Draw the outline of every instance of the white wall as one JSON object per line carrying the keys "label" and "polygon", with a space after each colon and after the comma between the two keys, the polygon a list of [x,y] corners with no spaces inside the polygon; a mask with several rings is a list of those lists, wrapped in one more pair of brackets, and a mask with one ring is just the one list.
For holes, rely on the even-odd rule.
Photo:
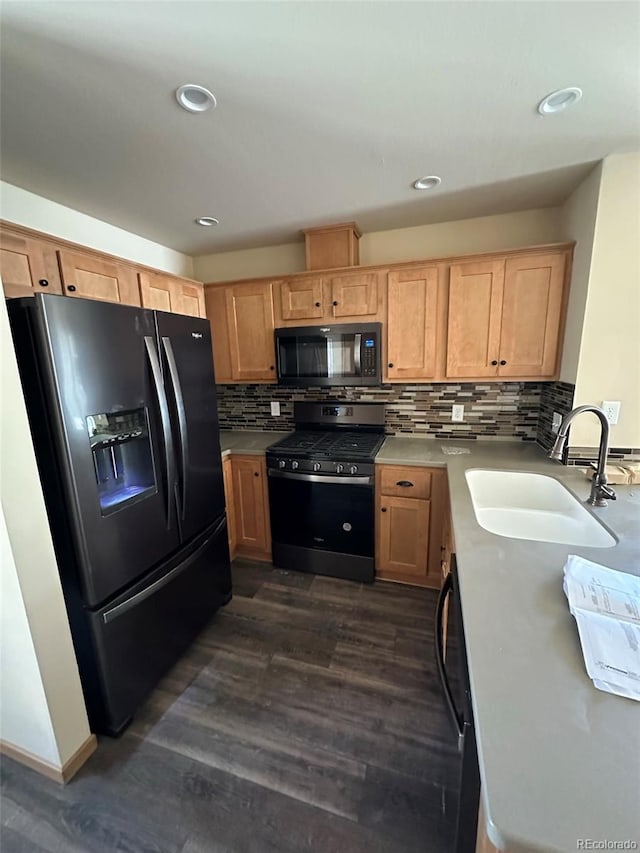
{"label": "white wall", "polygon": [[560,379],[565,382],[575,384],[577,379],[581,344],[593,253],[597,213],[602,175],[602,162],[584,179],[561,208],[561,219],[563,239],[575,241],[571,283],[566,323]]}
{"label": "white wall", "polygon": [[24,750],[55,766],[61,766],[58,749],[22,595],[3,513],[0,506],[0,596],[1,600],[0,619],[0,739]]}
{"label": "white wall", "polygon": [[[9,602],[16,601],[16,585],[19,589],[31,637],[31,649],[26,637],[17,602],[15,620],[3,625],[3,644],[8,643],[8,667],[25,665],[25,677],[33,678],[31,703],[25,690],[14,691],[2,682],[2,739],[61,767],[89,737],[90,731],[45,507],[9,325],[5,300],[0,300],[0,498],[9,543],[3,542],[4,552],[9,546],[12,557],[3,568],[3,587],[6,573]],[[46,727],[43,723],[45,713],[49,718],[58,755],[57,761],[52,762],[50,744],[46,747]],[[45,703],[33,669],[32,651],[36,656]],[[46,754],[38,753],[44,744]]]}
{"label": "white wall", "polygon": [[[513,248],[561,241],[561,221],[559,208],[547,208],[363,234],[360,243],[360,261],[362,265],[389,263]],[[197,279],[207,282],[296,273],[305,270],[304,242],[239,251],[218,253],[194,258],[194,274]]]}
{"label": "white wall", "polygon": [[[620,400],[622,405],[619,423],[611,427],[611,445],[619,447],[640,448],[640,152],[609,156],[603,161],[588,289],[576,383],[575,405],[590,403],[598,405],[604,400]],[[583,416],[572,424],[571,445],[592,447],[598,444],[599,430],[596,418]]]}
{"label": "white wall", "polygon": [[0,182],[0,218],[12,223],[27,227],[101,251],[174,274],[193,277],[193,263],[191,257],[144,238],[5,182]]}

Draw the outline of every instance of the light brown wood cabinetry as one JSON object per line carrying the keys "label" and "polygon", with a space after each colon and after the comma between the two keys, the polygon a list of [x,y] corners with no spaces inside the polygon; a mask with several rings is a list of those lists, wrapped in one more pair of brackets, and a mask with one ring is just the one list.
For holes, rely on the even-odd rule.
{"label": "light brown wood cabinetry", "polygon": [[234,559],[236,551],[236,523],[235,502],[233,484],[233,478],[232,459],[230,455],[223,458],[223,476],[227,521],[228,536],[230,555],[231,559]]}
{"label": "light brown wood cabinetry", "polygon": [[265,456],[249,455],[234,455],[231,457],[233,488],[233,500],[235,519],[235,533],[236,553],[240,556],[267,561],[271,561],[271,543],[266,463]]}
{"label": "light brown wood cabinetry", "polygon": [[94,255],[65,251],[58,251],[58,256],[64,292],[67,296],[92,299],[141,306],[140,293],[135,268],[126,265],[104,260]]}
{"label": "light brown wood cabinetry", "polygon": [[231,364],[231,356],[226,303],[226,287],[205,287],[205,299],[206,315],[209,320],[211,328],[214,369],[216,382],[221,384],[234,382]]}
{"label": "light brown wood cabinetry", "polygon": [[250,283],[234,285],[225,288],[226,309],[231,367],[231,373],[234,380],[244,382],[276,382],[274,334],[275,329],[272,295],[272,284],[268,283]]}
{"label": "light brown wood cabinetry", "polygon": [[441,583],[441,533],[446,511],[446,475],[443,470],[409,466],[378,465],[376,469],[376,576],[381,579],[390,580],[421,586],[439,587]]}
{"label": "light brown wood cabinetry", "polygon": [[505,270],[499,354],[498,375],[508,377],[528,376],[551,377],[555,374],[559,349],[565,273],[565,255],[555,254],[522,256],[506,259]]}
{"label": "light brown wood cabinetry", "polygon": [[358,242],[361,235],[355,222],[327,226],[308,229],[304,230],[305,240],[306,270],[318,270],[352,266],[356,266],[359,262],[359,246]]}
{"label": "light brown wood cabinetry", "polygon": [[552,378],[557,372],[562,324],[566,253],[557,253],[525,255],[467,264],[453,264],[450,269],[446,377],[451,378],[507,377],[512,378]]}
{"label": "light brown wood cabinetry", "polygon": [[140,272],[138,275],[142,305],[147,308],[199,317],[206,317],[203,285],[173,276],[149,272]]}
{"label": "light brown wood cabinetry", "polygon": [[389,381],[417,381],[435,378],[437,366],[436,361],[438,334],[438,267],[419,267],[406,270],[391,271],[388,276],[387,309],[387,338],[385,379]]}
{"label": "light brown wood cabinetry", "polygon": [[46,292],[61,293],[62,289],[55,248],[39,240],[3,232],[0,236],[0,271],[5,297],[10,298],[31,295],[35,292]]}
{"label": "light brown wood cabinetry", "polygon": [[284,321],[321,320],[325,313],[325,303],[323,283],[322,278],[316,277],[306,277],[298,279],[286,280],[274,284],[278,291],[280,309],[277,316]]}
{"label": "light brown wood cabinetry", "polygon": [[379,273],[369,272],[343,274],[329,278],[330,296],[330,315],[332,319],[338,319],[342,322],[348,322],[361,319],[370,322],[376,319],[379,313],[378,307],[379,291],[381,287]]}

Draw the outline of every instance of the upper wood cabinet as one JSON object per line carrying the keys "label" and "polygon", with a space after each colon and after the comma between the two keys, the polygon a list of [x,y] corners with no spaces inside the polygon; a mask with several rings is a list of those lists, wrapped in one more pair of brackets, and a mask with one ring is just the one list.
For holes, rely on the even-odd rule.
{"label": "upper wood cabinet", "polygon": [[203,287],[197,283],[172,276],[149,272],[138,273],[142,303],[143,307],[164,311],[199,317],[206,317]]}
{"label": "upper wood cabinet", "polygon": [[379,282],[380,274],[376,272],[368,273],[363,272],[343,274],[329,278],[330,298],[330,316],[334,319],[340,319],[343,323],[353,319],[367,318],[367,322],[373,320],[378,316]]}
{"label": "upper wood cabinet", "polygon": [[325,313],[325,303],[323,283],[322,278],[316,277],[307,277],[298,279],[284,280],[273,285],[278,289],[279,305],[278,318],[284,321],[292,321],[322,319]]}
{"label": "upper wood cabinet", "polygon": [[413,269],[393,271],[388,274],[387,337],[385,379],[389,381],[416,381],[433,378],[436,374],[436,356],[438,311],[438,267],[423,267]]}
{"label": "upper wood cabinet", "polygon": [[205,295],[206,316],[209,320],[211,328],[214,369],[215,378],[216,382],[221,384],[234,382],[231,364],[231,354],[226,302],[226,287],[205,287]]}
{"label": "upper wood cabinet", "polygon": [[140,292],[135,269],[127,265],[105,260],[97,256],[66,251],[58,251],[58,256],[64,292],[66,295],[139,306],[141,305]]}
{"label": "upper wood cabinet", "polygon": [[506,259],[500,340],[498,375],[508,377],[528,376],[549,377],[555,375],[559,350],[565,274],[565,256],[561,254],[521,256]]}
{"label": "upper wood cabinet", "polygon": [[450,269],[446,377],[453,378],[509,377],[514,378],[552,378],[556,373],[560,342],[566,259],[565,252],[544,254],[519,255],[511,258],[474,263],[452,265]]}
{"label": "upper wood cabinet", "polygon": [[226,309],[231,367],[231,373],[234,380],[246,382],[276,382],[274,333],[275,329],[271,282],[232,285],[225,288]]}
{"label": "upper wood cabinet", "polygon": [[5,296],[9,298],[31,295],[35,292],[46,292],[61,293],[62,289],[55,249],[42,241],[3,232],[0,236],[0,271]]}

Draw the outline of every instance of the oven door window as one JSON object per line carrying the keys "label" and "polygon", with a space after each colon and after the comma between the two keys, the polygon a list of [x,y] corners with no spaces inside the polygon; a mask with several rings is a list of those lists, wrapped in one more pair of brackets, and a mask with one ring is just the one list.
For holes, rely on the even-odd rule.
{"label": "oven door window", "polygon": [[360,374],[358,367],[359,354],[356,350],[356,343],[361,336],[352,333],[327,336],[307,335],[280,338],[278,343],[279,351],[279,368],[281,378],[327,378],[354,377]]}
{"label": "oven door window", "polygon": [[328,484],[273,477],[269,481],[272,534],[274,541],[289,545],[370,557],[374,557],[374,534],[373,529],[374,507],[373,489],[369,486],[357,486],[346,484]]}

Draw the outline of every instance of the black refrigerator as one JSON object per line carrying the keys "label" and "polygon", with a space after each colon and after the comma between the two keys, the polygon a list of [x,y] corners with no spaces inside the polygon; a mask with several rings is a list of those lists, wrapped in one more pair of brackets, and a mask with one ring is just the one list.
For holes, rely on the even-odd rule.
{"label": "black refrigerator", "polygon": [[177,659],[216,610],[231,599],[231,579],[210,327],[206,320],[116,304],[39,293],[34,297],[9,301],[9,315],[82,684],[93,731],[111,734],[120,733],[161,676]]}

